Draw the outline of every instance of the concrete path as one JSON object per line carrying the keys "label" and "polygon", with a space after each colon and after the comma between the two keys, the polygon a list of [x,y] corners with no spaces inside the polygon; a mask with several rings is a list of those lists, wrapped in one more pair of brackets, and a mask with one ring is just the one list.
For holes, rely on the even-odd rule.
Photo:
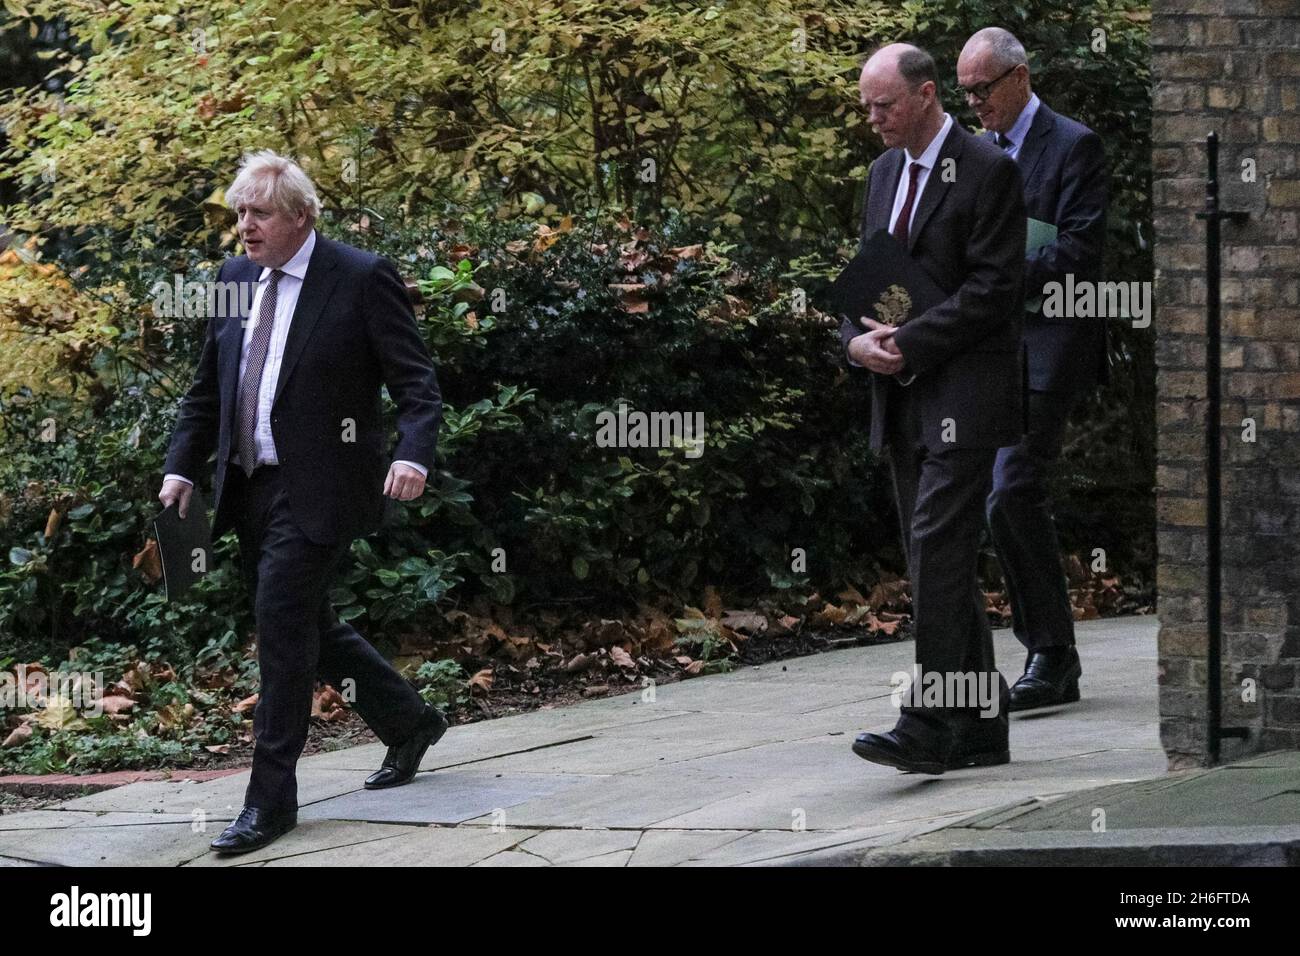
{"label": "concrete path", "polygon": [[[305,758],[299,764],[299,826],[266,849],[246,856],[219,859],[206,845],[240,809],[247,772],[204,782],[138,782],[31,812],[0,815],[0,864],[143,865],[472,865],[478,866],[611,865],[739,865],[861,861],[869,854],[1007,804],[1163,775],[1166,765],[1157,734],[1155,617],[1132,617],[1080,624],[1077,631],[1084,666],[1083,701],[1059,712],[1012,716],[1012,764],[933,776],[909,775],[864,762],[849,750],[856,732],[893,726],[890,675],[912,669],[912,643],[842,650],[659,687],[649,701],[642,692],[452,728],[427,756],[414,783],[389,791],[365,792],[361,781],[378,766],[385,749],[378,743]],[[1023,652],[1008,629],[995,633],[999,666],[1012,681],[1023,667]]]}

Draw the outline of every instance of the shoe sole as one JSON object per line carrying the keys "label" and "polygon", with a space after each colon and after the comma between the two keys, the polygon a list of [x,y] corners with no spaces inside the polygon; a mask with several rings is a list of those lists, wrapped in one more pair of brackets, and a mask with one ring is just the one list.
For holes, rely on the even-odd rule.
{"label": "shoe sole", "polygon": [[[388,789],[410,783],[419,772],[418,767],[423,758],[423,753],[416,765],[416,769],[409,777],[389,783],[373,785],[369,783],[363,783],[363,788],[369,790]],[[444,717],[441,724],[424,749],[425,752],[439,741],[449,728],[449,723]]]}
{"label": "shoe sole", "polygon": [[934,775],[941,775],[947,771],[975,767],[1003,765],[1010,762],[1009,749],[986,751],[958,756],[945,763],[934,761],[912,761],[900,760],[889,754],[877,751],[872,748],[860,747],[855,743],[852,747],[854,753],[868,761],[895,768],[901,771]]}
{"label": "shoe sole", "polygon": [[860,747],[856,741],[852,746],[853,752],[867,761],[895,768],[907,772],[914,772],[932,775],[942,775],[947,768],[943,763],[935,761],[909,761],[897,759],[891,754],[879,751],[869,747]]}
{"label": "shoe sole", "polygon": [[1017,705],[1013,700],[1008,708],[1008,713],[1024,712],[1066,705],[1079,702],[1082,698],[1076,684],[1072,689],[1066,691],[1059,699],[1030,705]]}
{"label": "shoe sole", "polygon": [[218,854],[232,856],[252,852],[264,848],[296,827],[296,822],[295,825],[280,832],[264,842],[249,846],[233,848],[221,848],[210,846],[209,850]]}

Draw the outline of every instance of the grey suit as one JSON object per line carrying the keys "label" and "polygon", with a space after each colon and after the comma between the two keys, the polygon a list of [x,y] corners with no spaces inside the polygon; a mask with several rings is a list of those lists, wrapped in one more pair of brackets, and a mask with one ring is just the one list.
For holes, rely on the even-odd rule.
{"label": "grey suit", "polygon": [[[888,451],[911,579],[917,662],[926,673],[995,671],[991,635],[976,571],[978,548],[996,448],[1018,440],[1022,427],[1020,348],[1026,225],[1021,178],[1014,162],[993,144],[982,142],[954,123],[940,150],[909,230],[908,251],[915,261],[949,296],[944,302],[907,322],[894,337],[915,380],[903,387],[896,378],[872,373],[871,448]],[[877,229],[888,229],[896,187],[905,165],[904,151],[893,148],[876,160],[869,173],[861,230],[864,239]],[[845,346],[859,331],[846,321],[840,331]],[[956,715],[940,713],[929,715],[944,720]]]}

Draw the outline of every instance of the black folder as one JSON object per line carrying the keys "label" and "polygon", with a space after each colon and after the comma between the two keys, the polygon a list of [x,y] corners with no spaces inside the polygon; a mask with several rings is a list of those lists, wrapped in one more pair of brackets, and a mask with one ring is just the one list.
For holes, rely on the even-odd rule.
{"label": "black folder", "polygon": [[179,600],[194,583],[212,568],[211,534],[206,504],[196,486],[192,491],[185,520],[180,518],[176,503],[171,504],[153,520],[154,535],[160,552],[167,598],[169,602]]}
{"label": "black folder", "polygon": [[910,256],[904,246],[884,229],[877,229],[867,240],[860,251],[828,288],[823,297],[827,312],[849,320],[864,331],[870,329],[859,320],[864,317],[897,327],[944,301],[948,296]]}

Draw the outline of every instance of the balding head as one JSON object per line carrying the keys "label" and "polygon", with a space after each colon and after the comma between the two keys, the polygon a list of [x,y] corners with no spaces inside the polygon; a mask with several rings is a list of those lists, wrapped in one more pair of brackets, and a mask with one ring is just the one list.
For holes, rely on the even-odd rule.
{"label": "balding head", "polygon": [[862,104],[868,109],[870,122],[888,147],[905,147],[915,156],[922,151],[942,125],[943,111],[938,98],[936,68],[932,57],[922,49],[907,43],[894,43],[877,50],[863,66],[859,84]]}
{"label": "balding head", "polygon": [[981,30],[970,37],[960,54],[957,65],[958,83],[967,91],[966,102],[976,113],[985,129],[1004,134],[1010,130],[1032,95],[1026,52],[1013,33],[998,27],[990,27]]}
{"label": "balding head", "polygon": [[1012,33],[1000,27],[989,27],[980,30],[971,36],[963,48],[962,55],[979,50],[987,51],[993,64],[1001,69],[1006,69],[1022,64],[1027,64],[1027,56],[1024,47]]}

